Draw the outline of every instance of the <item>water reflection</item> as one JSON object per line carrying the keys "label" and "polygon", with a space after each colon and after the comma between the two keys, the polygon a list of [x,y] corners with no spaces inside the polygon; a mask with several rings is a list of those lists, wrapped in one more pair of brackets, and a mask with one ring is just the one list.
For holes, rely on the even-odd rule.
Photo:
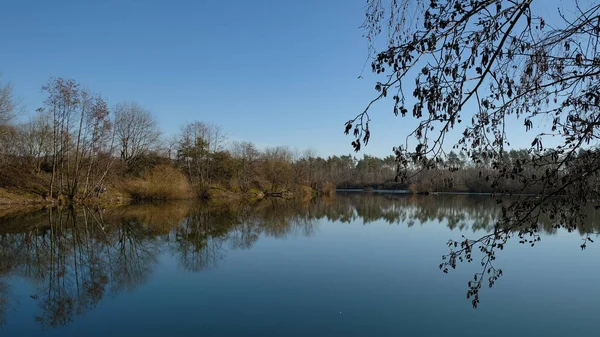
{"label": "water reflection", "polygon": [[[454,230],[463,231],[491,230],[500,210],[495,200],[488,197],[458,196],[441,196],[425,197],[383,194],[342,193],[331,199],[296,203],[277,200],[267,200],[252,204],[243,203],[218,206],[186,203],[153,205],[139,205],[107,210],[85,208],[81,209],[51,210],[0,218],[0,323],[4,322],[6,310],[12,306],[8,278],[21,278],[34,285],[35,292],[29,296],[37,305],[36,321],[44,327],[55,327],[68,324],[78,315],[93,309],[105,296],[131,290],[146,282],[156,268],[161,254],[172,254],[186,271],[195,272],[217,267],[229,250],[249,249],[262,237],[313,236],[320,220],[348,223],[357,221],[367,224],[377,221],[410,226],[439,222]],[[551,221],[543,221],[541,226],[548,235],[556,232]],[[590,216],[590,227],[599,232],[600,223]]]}
{"label": "water reflection", "polygon": [[[327,214],[327,219],[336,221],[347,222],[362,221],[366,224],[377,221],[384,221],[390,224],[405,224],[410,227],[416,224],[423,224],[431,222],[436,222],[444,224],[451,230],[468,231],[484,231],[491,232],[501,214],[501,205],[496,198],[488,196],[466,195],[441,195],[435,196],[399,195],[388,193],[350,193],[338,193],[337,197],[329,209],[324,210]],[[585,228],[581,227],[577,230],[581,235],[592,232],[600,232],[600,213],[591,206],[587,208]],[[540,216],[538,226],[545,235],[552,235],[557,233],[557,222],[546,216]]]}

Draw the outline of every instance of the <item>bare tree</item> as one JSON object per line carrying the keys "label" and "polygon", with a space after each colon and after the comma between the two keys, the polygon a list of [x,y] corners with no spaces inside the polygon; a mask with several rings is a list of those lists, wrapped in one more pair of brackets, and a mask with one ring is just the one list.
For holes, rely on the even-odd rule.
{"label": "bare tree", "polygon": [[14,150],[14,145],[11,141],[16,131],[9,123],[14,118],[16,114],[18,103],[14,95],[12,83],[8,82],[4,83],[0,80],[0,163],[5,160],[3,158],[10,155],[11,150]]}
{"label": "bare tree", "polygon": [[207,136],[208,148],[210,153],[215,153],[224,150],[225,144],[227,137],[221,126],[213,124],[208,124],[208,132]]}
{"label": "bare tree", "polygon": [[179,135],[176,141],[177,160],[184,165],[188,171],[190,177],[200,178],[200,182],[207,181],[210,177],[212,170],[210,158],[216,153],[224,149],[225,135],[220,126],[194,121],[183,126]]}
{"label": "bare tree", "polygon": [[123,102],[117,104],[114,110],[115,114],[115,120],[114,124],[116,136],[120,145],[120,156],[122,160],[128,163],[140,156],[147,154],[159,141],[161,134],[156,121],[150,112],[135,102]]}
{"label": "bare tree", "polygon": [[50,78],[47,84],[42,87],[42,90],[46,92],[47,97],[44,103],[46,108],[46,112],[51,116],[52,124],[52,146],[51,150],[52,160],[52,173],[49,191],[50,198],[54,195],[54,189],[57,185],[57,191],[60,195],[68,184],[70,172],[69,160],[70,160],[72,142],[71,133],[75,119],[77,109],[80,103],[80,93],[79,84],[72,79],[54,78]]}
{"label": "bare tree", "polygon": [[14,96],[13,87],[10,82],[2,83],[0,80],[0,125],[5,125],[9,123],[15,116],[17,111],[18,102]]}
{"label": "bare tree", "polygon": [[[508,1],[490,0],[368,0],[364,28],[373,55],[372,70],[382,79],[375,84],[376,96],[361,113],[346,123],[345,133],[353,132],[355,138],[352,144],[357,151],[370,140],[370,109],[374,103],[388,97],[393,101],[393,112],[398,116],[415,118],[418,125],[394,150],[397,158],[399,179],[410,180],[409,165],[416,161],[423,170],[442,167],[449,147],[464,150],[476,165],[486,166],[483,171],[493,188],[505,181],[519,181],[519,186],[540,185],[540,193],[533,197],[524,197],[504,208],[495,230],[484,237],[449,242],[450,252],[439,267],[445,271],[455,268],[459,261],[473,261],[473,251],[483,251],[482,269],[469,284],[468,296],[475,307],[479,302],[479,291],[484,281],[492,285],[503,272],[493,266],[496,251],[515,235],[523,243],[534,244],[540,240],[537,230],[540,216],[550,213],[557,226],[570,230],[583,227],[583,206],[600,200],[597,178],[600,168],[600,153],[596,146],[600,138],[600,6],[596,1],[575,1],[563,4],[569,9],[549,12],[545,1],[523,0]],[[506,132],[514,122],[523,124],[523,131],[530,135],[530,158],[513,162],[507,159],[507,149],[511,146]],[[458,141],[448,145],[445,140],[456,130]],[[558,145],[553,148],[545,148],[544,143],[550,138]],[[522,189],[498,190],[503,193],[520,193]],[[590,237],[586,236],[581,248],[585,248]],[[380,44],[377,36],[385,36],[385,42]]]}
{"label": "bare tree", "polygon": [[283,146],[279,146],[265,149],[262,155],[261,172],[269,182],[270,186],[270,192],[273,193],[287,192],[293,179],[294,172],[292,167],[293,155],[292,151],[287,147]]}
{"label": "bare tree", "polygon": [[230,145],[230,151],[233,157],[239,161],[239,165],[235,168],[237,169],[236,176],[237,181],[240,188],[243,192],[247,192],[251,187],[251,185],[257,175],[257,166],[260,153],[256,148],[254,144],[250,142],[232,142]]}
{"label": "bare tree", "polygon": [[[109,133],[112,127],[106,102],[100,96],[93,94],[88,90],[81,89],[79,83],[71,79],[51,78],[43,88],[47,95],[44,109],[39,109],[40,119],[26,127],[28,153],[37,157],[37,168],[43,151],[52,158],[52,173],[50,187],[50,196],[54,196],[55,187],[58,194],[64,194],[72,201],[77,195],[88,196],[90,188],[100,183],[106,174],[112,161],[99,159],[112,153],[113,135]],[[46,118],[50,120],[51,136],[51,146],[45,145],[46,131]]]}
{"label": "bare tree", "polygon": [[46,114],[38,113],[27,122],[18,126],[18,131],[19,135],[14,145],[18,148],[17,152],[19,156],[25,158],[28,166],[32,168],[35,173],[39,172],[43,159],[48,157],[51,153],[52,147],[52,129],[51,122]]}
{"label": "bare tree", "polygon": [[89,98],[89,109],[81,116],[84,123],[85,121],[84,136],[81,140],[82,144],[81,149],[83,155],[84,161],[81,166],[82,171],[87,162],[83,195],[84,198],[88,197],[92,192],[97,190],[103,182],[111,167],[115,159],[113,155],[115,144],[115,130],[109,116],[110,113],[107,102],[100,96],[93,96]]}

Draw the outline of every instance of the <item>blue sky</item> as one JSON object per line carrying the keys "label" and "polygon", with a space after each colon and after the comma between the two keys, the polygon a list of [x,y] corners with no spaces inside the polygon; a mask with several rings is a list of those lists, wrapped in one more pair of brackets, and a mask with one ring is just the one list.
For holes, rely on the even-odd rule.
{"label": "blue sky", "polygon": [[[73,78],[86,87],[105,96],[111,106],[122,100],[136,101],[153,112],[166,135],[176,133],[184,122],[197,120],[222,125],[230,140],[249,140],[260,146],[286,145],[300,149],[313,148],[321,155],[350,153],[352,137],[343,135],[344,122],[359,113],[376,93],[373,89],[376,79],[367,67],[362,79],[358,79],[367,56],[367,44],[359,28],[364,17],[365,0],[243,1],[204,0],[200,1],[81,1],[56,0],[52,1],[4,0],[0,14],[0,29],[3,33],[0,67],[4,80],[10,80],[30,113],[41,106],[43,99],[40,89],[50,76]],[[372,140],[364,152],[381,156],[391,155],[391,148],[401,142],[412,123],[393,115],[390,100],[373,107]]]}

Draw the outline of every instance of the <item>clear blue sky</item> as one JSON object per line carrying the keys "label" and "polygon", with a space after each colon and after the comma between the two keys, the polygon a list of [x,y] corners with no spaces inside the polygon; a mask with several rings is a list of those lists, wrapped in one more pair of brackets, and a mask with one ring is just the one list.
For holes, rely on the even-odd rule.
{"label": "clear blue sky", "polygon": [[[352,137],[343,135],[344,122],[360,112],[374,95],[375,78],[366,67],[363,79],[358,79],[367,55],[367,44],[359,28],[364,17],[365,0],[241,1],[204,0],[200,1],[127,1],[3,0],[0,12],[1,49],[0,68],[4,80],[10,80],[30,113],[41,106],[43,98],[40,88],[50,76],[73,78],[86,87],[105,96],[111,105],[124,100],[137,101],[155,114],[166,135],[176,133],[184,122],[196,120],[222,125],[230,140],[249,140],[260,146],[286,145],[300,149],[313,148],[321,155],[350,153]],[[390,155],[392,146],[400,143],[412,124],[393,115],[391,100],[374,107],[371,142],[365,152],[381,156]]]}

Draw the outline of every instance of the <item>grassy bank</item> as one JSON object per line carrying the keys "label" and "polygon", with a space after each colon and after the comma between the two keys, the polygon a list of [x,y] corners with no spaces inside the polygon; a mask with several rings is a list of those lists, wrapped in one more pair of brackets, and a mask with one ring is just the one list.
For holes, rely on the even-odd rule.
{"label": "grassy bank", "polygon": [[55,192],[53,196],[49,197],[49,188],[51,181],[51,174],[43,171],[37,172],[24,171],[16,167],[4,167],[0,172],[0,203],[1,207],[34,205],[41,206],[75,204],[100,205],[107,205],[154,201],[192,200],[197,199],[221,201],[246,200],[256,200],[266,198],[280,198],[289,199],[293,198],[308,199],[323,195],[332,195],[335,190],[334,184],[325,184],[313,187],[290,183],[274,189],[270,182],[255,181],[251,187],[242,188],[235,180],[210,182],[191,181],[185,173],[176,166],[168,164],[158,164],[149,169],[131,174],[125,173],[107,175],[100,186],[91,191],[90,187],[85,186],[80,187],[74,199],[68,200],[65,193]]}

